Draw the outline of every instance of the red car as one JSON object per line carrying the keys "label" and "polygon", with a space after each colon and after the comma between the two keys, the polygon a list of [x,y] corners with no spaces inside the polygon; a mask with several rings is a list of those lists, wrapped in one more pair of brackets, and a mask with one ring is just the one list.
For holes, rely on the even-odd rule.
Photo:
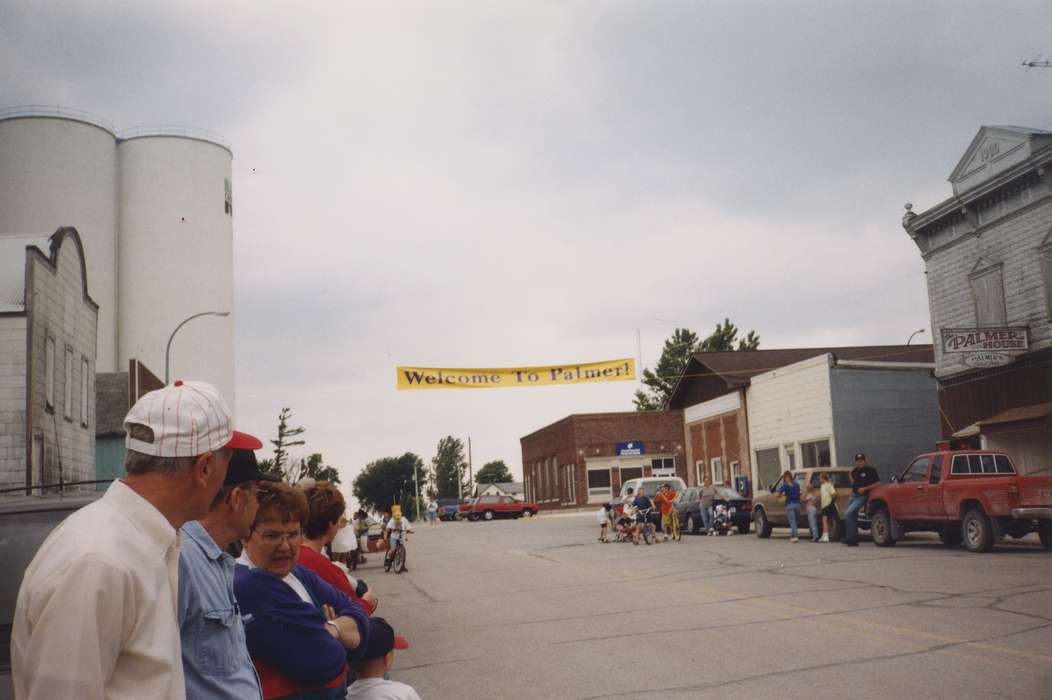
{"label": "red car", "polygon": [[477,498],[466,506],[461,506],[461,515],[473,521],[480,520],[492,520],[496,518],[509,518],[530,517],[539,511],[538,504],[518,501],[509,496],[485,495]]}
{"label": "red car", "polygon": [[882,484],[871,491],[867,508],[871,522],[871,537],[877,546],[892,546],[909,531],[935,531],[946,546],[955,546],[963,542],[968,551],[985,552],[1005,536],[1020,538],[1036,530],[1043,546],[1052,550],[1052,476],[1019,476],[1008,456],[1004,453],[976,450],[944,450],[918,456],[891,484]]}

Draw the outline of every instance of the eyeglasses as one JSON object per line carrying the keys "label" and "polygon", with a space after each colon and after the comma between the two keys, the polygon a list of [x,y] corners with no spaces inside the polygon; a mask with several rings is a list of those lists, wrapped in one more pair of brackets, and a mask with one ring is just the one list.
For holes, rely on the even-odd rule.
{"label": "eyeglasses", "polygon": [[302,530],[298,530],[286,532],[276,531],[270,531],[259,532],[262,540],[268,544],[277,546],[285,539],[291,544],[298,542],[302,536]]}

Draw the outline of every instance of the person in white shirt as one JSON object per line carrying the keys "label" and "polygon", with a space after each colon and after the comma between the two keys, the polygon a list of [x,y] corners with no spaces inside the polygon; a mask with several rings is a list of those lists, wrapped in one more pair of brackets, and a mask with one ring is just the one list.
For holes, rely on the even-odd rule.
{"label": "person in white shirt", "polygon": [[58,698],[155,699],[183,700],[185,694],[177,607],[180,542],[178,530],[184,523],[204,517],[224,481],[232,448],[251,449],[260,446],[256,439],[232,430],[228,409],[215,388],[202,382],[179,382],[144,395],[130,410],[124,422],[127,433],[126,478],[113,482],[101,499],[70,516],[47,537],[24,574],[15,609],[11,649],[15,697],[25,700],[54,700]]}
{"label": "person in white shirt", "polygon": [[346,696],[347,700],[421,700],[418,694],[409,684],[383,679],[393,666],[395,649],[403,650],[409,647],[408,643],[403,637],[396,635],[388,622],[381,617],[371,617],[367,644],[361,658],[350,663],[356,679],[349,687]]}
{"label": "person in white shirt", "polygon": [[[407,533],[413,532],[411,524],[407,519],[403,517],[400,507],[396,505],[391,509],[392,517],[385,522],[384,531],[384,537],[387,542],[387,553],[385,556],[385,561],[393,557],[396,546],[399,542],[402,542]],[[403,567],[403,571],[407,573],[408,569]]]}

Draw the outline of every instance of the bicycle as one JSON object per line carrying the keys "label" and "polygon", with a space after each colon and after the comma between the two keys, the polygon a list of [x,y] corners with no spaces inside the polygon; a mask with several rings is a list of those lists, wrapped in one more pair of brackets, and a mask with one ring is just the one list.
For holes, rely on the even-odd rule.
{"label": "bicycle", "polygon": [[404,532],[401,536],[394,535],[397,537],[394,547],[384,558],[384,568],[385,572],[389,572],[393,569],[395,573],[401,573],[405,571],[406,553],[406,549],[403,543],[406,537]]}
{"label": "bicycle", "polygon": [[647,545],[651,545],[656,539],[656,530],[654,525],[650,518],[651,508],[639,508],[637,517],[641,516],[643,522],[639,525],[640,529],[640,533],[644,541]]}

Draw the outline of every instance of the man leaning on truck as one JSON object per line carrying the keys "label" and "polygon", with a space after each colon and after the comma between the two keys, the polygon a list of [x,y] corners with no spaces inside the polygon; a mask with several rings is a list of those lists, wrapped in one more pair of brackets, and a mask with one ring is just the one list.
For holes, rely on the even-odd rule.
{"label": "man leaning on truck", "polygon": [[858,512],[864,507],[868,500],[868,492],[877,486],[880,482],[879,473],[866,463],[866,457],[864,453],[860,452],[855,455],[855,468],[851,471],[852,485],[852,491],[845,514],[846,534],[843,544],[850,546],[858,546]]}

